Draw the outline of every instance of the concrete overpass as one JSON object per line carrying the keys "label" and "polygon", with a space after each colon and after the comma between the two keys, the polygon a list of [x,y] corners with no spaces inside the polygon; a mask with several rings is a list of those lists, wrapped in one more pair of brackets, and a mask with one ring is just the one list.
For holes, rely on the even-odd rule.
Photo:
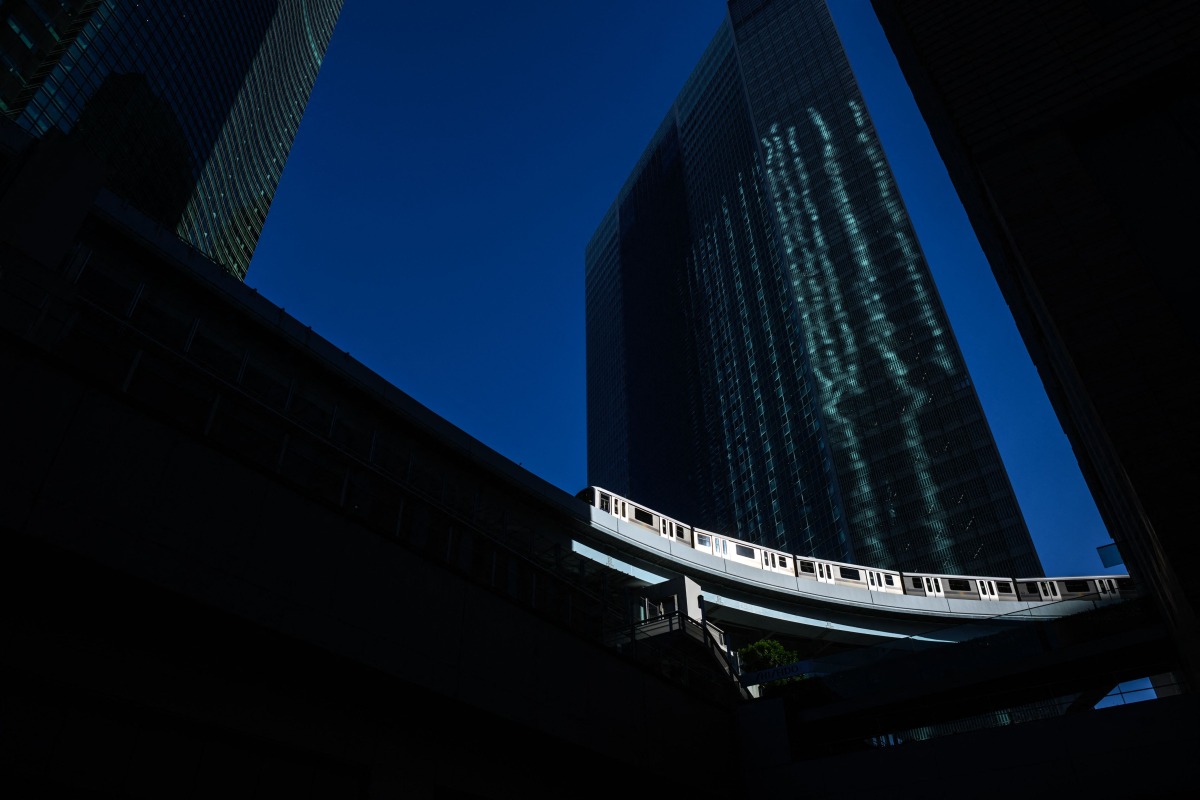
{"label": "concrete overpass", "polygon": [[587,505],[593,535],[585,541],[572,541],[572,550],[629,576],[633,585],[649,586],[686,575],[702,586],[707,618],[717,624],[849,647],[888,647],[905,651],[980,638],[1025,624],[1084,613],[1122,602],[1118,599],[1084,598],[1046,602],[967,600],[874,592],[755,569],[696,550]]}

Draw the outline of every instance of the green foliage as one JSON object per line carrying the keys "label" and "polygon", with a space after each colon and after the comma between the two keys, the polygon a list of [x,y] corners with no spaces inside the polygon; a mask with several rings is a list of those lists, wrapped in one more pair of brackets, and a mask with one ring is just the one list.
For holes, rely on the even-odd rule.
{"label": "green foliage", "polygon": [[[738,650],[743,672],[754,672],[794,663],[800,660],[797,653],[786,648],[777,640],[763,638]],[[775,687],[801,680],[803,676],[793,676],[762,684],[766,687]]]}

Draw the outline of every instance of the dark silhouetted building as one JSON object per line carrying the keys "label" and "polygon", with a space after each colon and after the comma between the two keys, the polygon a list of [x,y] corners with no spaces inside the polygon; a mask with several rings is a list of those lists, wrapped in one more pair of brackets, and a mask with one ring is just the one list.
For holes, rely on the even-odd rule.
{"label": "dark silhouetted building", "polygon": [[162,0],[158,2],[75,0],[70,1],[20,0],[0,5],[0,111],[38,137],[56,130],[78,140],[86,151],[106,163],[105,184],[240,278],[244,277],[342,5],[342,0]]}
{"label": "dark silhouetted building", "polygon": [[874,0],[874,5],[1075,452],[1102,515],[1134,578],[1155,595],[1191,665],[1192,681],[1200,675],[1200,631],[1195,583],[1186,579],[1195,519],[1196,453],[1200,446],[1200,345],[1194,301],[1200,287],[1195,240],[1200,174],[1200,6],[1193,2],[1072,2],[977,4],[932,1]]}
{"label": "dark silhouetted building", "polygon": [[971,574],[1041,574],[1037,555],[930,274],[827,8],[821,0],[733,0],[716,35],[586,248],[588,480],[686,521],[787,550],[887,567]]}

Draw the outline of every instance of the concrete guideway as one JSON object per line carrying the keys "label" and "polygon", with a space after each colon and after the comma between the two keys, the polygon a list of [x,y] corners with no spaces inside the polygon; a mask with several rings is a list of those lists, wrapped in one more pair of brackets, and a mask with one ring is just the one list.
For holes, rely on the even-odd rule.
{"label": "concrete guideway", "polygon": [[589,508],[596,540],[586,543],[572,541],[573,550],[648,586],[686,574],[703,587],[705,611],[710,621],[772,631],[789,636],[853,646],[870,646],[904,641],[915,647],[965,641],[1028,622],[1057,619],[1114,604],[1117,600],[1072,599],[1047,602],[968,600],[877,592],[809,580],[753,568],[704,553],[619,519],[596,508]]}

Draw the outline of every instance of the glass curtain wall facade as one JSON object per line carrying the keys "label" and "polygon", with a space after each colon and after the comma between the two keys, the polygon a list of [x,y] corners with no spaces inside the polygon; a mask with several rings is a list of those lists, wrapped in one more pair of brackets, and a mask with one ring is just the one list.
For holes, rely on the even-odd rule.
{"label": "glass curtain wall facade", "polygon": [[821,0],[733,0],[722,25],[586,249],[588,480],[683,520],[787,551],[889,568],[980,575],[1040,575],[1042,569],[963,360],[827,9]]}
{"label": "glass curtain wall facade", "polygon": [[0,90],[3,113],[31,132],[43,136],[57,130],[106,163],[108,186],[240,278],[244,277],[344,0],[33,0],[9,0],[0,5],[0,57],[5,74]]}

